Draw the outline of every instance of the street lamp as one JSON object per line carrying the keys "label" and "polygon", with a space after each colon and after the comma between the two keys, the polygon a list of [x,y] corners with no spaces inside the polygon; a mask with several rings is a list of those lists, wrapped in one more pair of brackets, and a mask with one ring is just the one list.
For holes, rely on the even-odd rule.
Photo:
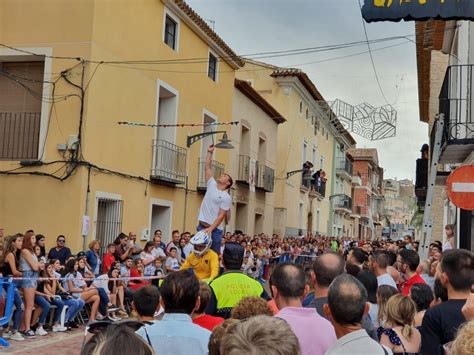
{"label": "street lamp", "polygon": [[187,137],[187,146],[188,148],[193,144],[198,141],[208,136],[211,136],[219,133],[223,133],[223,137],[219,140],[220,142],[215,145],[216,148],[223,149],[234,149],[234,146],[231,145],[227,135],[227,131],[212,131],[210,132],[205,132],[190,136]]}
{"label": "street lamp", "polygon": [[[287,173],[286,179],[289,179],[290,177],[299,173],[302,173],[306,171],[306,169],[298,169],[300,170],[296,170],[288,172]],[[304,173],[302,179],[305,181],[312,181],[313,179],[312,175],[309,173]]]}

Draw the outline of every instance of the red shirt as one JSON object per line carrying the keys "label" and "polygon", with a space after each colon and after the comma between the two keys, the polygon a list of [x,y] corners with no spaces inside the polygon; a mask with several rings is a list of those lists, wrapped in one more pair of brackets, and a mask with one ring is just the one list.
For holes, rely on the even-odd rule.
{"label": "red shirt", "polygon": [[[136,279],[134,280],[130,280],[128,287],[133,290],[137,290],[142,287],[150,284],[150,282],[145,280],[140,280]],[[130,271],[130,277],[139,277],[141,276],[138,271],[134,268],[131,268]]]}
{"label": "red shirt", "polygon": [[115,256],[112,254],[111,254],[108,253],[103,256],[103,273],[107,273],[108,272],[115,261]]}
{"label": "red shirt", "polygon": [[410,288],[411,290],[412,285],[419,283],[426,284],[426,283],[417,272],[413,276],[404,283],[401,289],[402,294],[406,296],[410,295],[409,294]]}
{"label": "red shirt", "polygon": [[202,315],[192,319],[193,323],[207,329],[212,332],[214,328],[224,322],[224,318],[212,316],[205,314]]}

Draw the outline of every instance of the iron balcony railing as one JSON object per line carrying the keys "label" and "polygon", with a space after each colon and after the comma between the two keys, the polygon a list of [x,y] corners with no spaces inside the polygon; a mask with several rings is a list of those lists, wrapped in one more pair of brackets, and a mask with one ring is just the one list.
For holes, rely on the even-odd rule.
{"label": "iron balcony railing", "polygon": [[[448,67],[446,73],[441,90],[439,98],[439,110],[444,116],[445,121],[442,138],[442,144],[474,144],[474,120],[472,108],[474,93],[473,77],[474,73],[474,64],[468,65],[453,65]],[[432,132],[436,131],[433,128]]]}
{"label": "iron balcony railing", "polygon": [[336,174],[342,175],[346,175],[350,177],[351,177],[353,173],[353,169],[352,162],[346,157],[340,157],[336,159]]}
{"label": "iron balcony railing", "polygon": [[248,156],[243,155],[239,155],[239,159],[238,174],[236,181],[240,182],[249,183],[250,173],[250,157]]}
{"label": "iron balcony railing", "polygon": [[[205,191],[207,188],[207,182],[205,176],[205,162],[206,158],[199,158],[198,165],[198,180],[197,189],[200,191]],[[218,179],[224,172],[224,164],[214,160],[212,160],[211,163],[212,174],[215,179]]]}
{"label": "iron balcony railing", "polygon": [[174,184],[184,184],[186,181],[186,162],[187,152],[186,148],[180,147],[170,142],[163,140],[153,140],[153,145],[154,159],[152,164],[151,179],[157,181]]}
{"label": "iron balcony railing", "polygon": [[41,116],[41,112],[0,112],[0,160],[13,160],[34,159],[38,159],[39,139]]}
{"label": "iron balcony railing", "polygon": [[271,168],[265,165],[259,165],[258,168],[258,175],[256,187],[262,189],[266,192],[273,192],[274,190],[274,169]]}
{"label": "iron balcony railing", "polygon": [[343,209],[347,210],[352,211],[352,199],[350,196],[346,195],[335,195],[332,200],[334,209]]}

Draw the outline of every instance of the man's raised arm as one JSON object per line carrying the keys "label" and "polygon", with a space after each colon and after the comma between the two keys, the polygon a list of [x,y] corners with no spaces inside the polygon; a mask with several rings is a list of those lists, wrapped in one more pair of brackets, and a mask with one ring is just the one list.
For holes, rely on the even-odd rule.
{"label": "man's raised arm", "polygon": [[208,147],[205,163],[205,177],[207,183],[212,176],[213,176],[212,171],[212,156],[215,149],[214,145],[212,145]]}

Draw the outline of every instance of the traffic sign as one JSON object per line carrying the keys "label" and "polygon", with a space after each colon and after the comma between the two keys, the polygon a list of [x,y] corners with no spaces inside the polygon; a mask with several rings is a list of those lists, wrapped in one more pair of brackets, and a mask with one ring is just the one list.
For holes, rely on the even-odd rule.
{"label": "traffic sign", "polygon": [[447,187],[447,191],[449,200],[456,206],[463,209],[468,210],[474,210],[474,165],[466,165],[458,168],[451,173],[448,178],[446,183]]}

